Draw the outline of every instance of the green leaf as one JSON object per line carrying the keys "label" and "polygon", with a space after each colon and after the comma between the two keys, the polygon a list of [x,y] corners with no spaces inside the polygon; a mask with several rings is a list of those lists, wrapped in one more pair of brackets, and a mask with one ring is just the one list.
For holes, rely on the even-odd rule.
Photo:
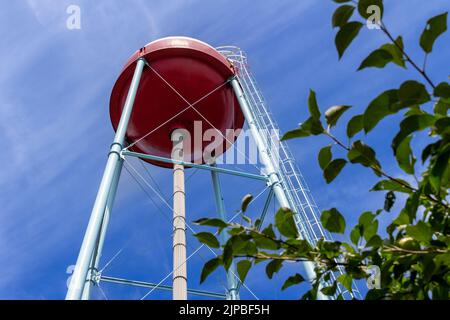
{"label": "green leaf", "polygon": [[410,221],[413,221],[416,217],[417,211],[419,206],[419,202],[420,196],[421,195],[420,190],[411,194],[408,198],[406,202],[405,206],[402,211],[404,211],[408,216]]}
{"label": "green leaf", "polygon": [[401,142],[414,132],[423,130],[433,125],[436,120],[434,116],[427,114],[421,114],[419,115],[413,115],[409,116],[403,120],[400,124],[400,130],[398,134],[394,138],[392,144],[393,149],[395,154],[396,150]]}
{"label": "green leaf", "polygon": [[366,133],[370,132],[383,118],[389,115],[393,114],[398,111],[393,107],[398,103],[398,99],[397,90],[393,89],[384,92],[377,97],[371,102],[367,108],[364,113],[364,129]]}
{"label": "green leaf", "polygon": [[203,283],[210,274],[217,269],[217,267],[221,265],[222,263],[220,258],[214,258],[207,262],[204,266],[201,273],[200,283]]}
{"label": "green leaf", "polygon": [[425,113],[420,107],[419,105],[414,105],[410,107],[409,108],[404,114],[404,117],[407,117],[413,115],[420,115]]}
{"label": "green leaf", "polygon": [[[440,154],[437,158],[434,164],[431,169],[429,179],[431,184],[435,191],[439,192],[440,190],[441,185],[447,185],[442,183],[443,180],[446,179],[444,174],[446,170],[450,167],[450,150],[447,150],[447,151]],[[447,178],[448,180],[448,176],[447,174]]]}
{"label": "green leaf", "polygon": [[382,300],[386,295],[386,289],[370,289],[367,293],[365,299],[366,300]]}
{"label": "green leaf", "polygon": [[398,225],[396,226],[406,225],[411,223],[411,221],[406,211],[404,210],[402,210],[396,219],[393,220],[393,224]]}
{"label": "green leaf", "polygon": [[322,170],[324,170],[328,164],[329,164],[332,159],[332,153],[331,151],[332,145],[325,147],[320,150],[318,157],[319,164]]}
{"label": "green leaf", "polygon": [[281,289],[282,290],[284,290],[294,285],[300,284],[301,283],[305,281],[304,277],[297,273],[293,276],[290,276],[284,283]]}
{"label": "green leaf", "polygon": [[394,204],[396,199],[395,193],[393,191],[389,191],[386,195],[385,197],[384,210],[388,212],[390,212],[390,211]]}
{"label": "green leaf", "polygon": [[285,241],[291,246],[294,246],[296,249],[296,254],[299,256],[306,256],[313,250],[311,246],[307,240],[301,239],[292,239],[292,238]]}
{"label": "green leaf", "polygon": [[424,164],[431,154],[435,154],[436,152],[436,148],[439,148],[441,141],[439,141],[428,145],[423,149],[421,157],[422,161],[423,165]]}
{"label": "green leaf", "polygon": [[383,68],[389,63],[395,63],[401,67],[406,68],[405,61],[403,57],[403,51],[404,46],[402,37],[400,36],[395,40],[395,44],[393,43],[388,43],[381,46],[381,47],[374,51],[363,61],[358,69],[359,70],[369,67]]}
{"label": "green leaf", "polygon": [[424,242],[428,243],[431,239],[432,235],[432,231],[430,225],[422,221],[420,221],[414,226],[408,226],[406,229],[406,233],[417,241]]}
{"label": "green leaf", "polygon": [[[450,253],[444,253],[446,254],[441,254],[435,257],[434,260],[434,261],[438,267],[439,266],[446,267],[447,269],[450,268]],[[447,283],[449,283],[448,281]]]}
{"label": "green leaf", "polygon": [[236,237],[231,237],[225,244],[222,256],[223,264],[226,270],[228,270],[232,263],[233,257],[233,242],[235,242]]}
{"label": "green leaf", "polygon": [[345,159],[336,159],[332,161],[328,164],[328,165],[324,170],[324,177],[327,183],[331,183],[339,174],[342,170],[343,169],[347,162]]}
{"label": "green leaf", "polygon": [[335,126],[337,122],[344,112],[350,108],[352,108],[350,106],[340,105],[338,106],[334,106],[328,109],[325,114],[326,120],[329,128]]}
{"label": "green leaf", "polygon": [[250,217],[249,219],[249,217],[244,215],[245,214],[241,214],[241,218],[245,221],[248,223],[246,224],[252,225],[252,221]]}
{"label": "green leaf", "polygon": [[228,230],[228,233],[232,236],[240,235],[241,234],[245,233],[245,230],[243,226],[238,225],[234,225],[233,227]]}
{"label": "green leaf", "polygon": [[378,224],[379,224],[377,220],[372,221],[372,222],[365,225],[364,224],[363,231],[363,236],[366,241],[368,241],[377,234],[378,228]]}
{"label": "green leaf", "polygon": [[[411,189],[408,188],[392,180],[383,180],[379,182],[369,191],[394,191],[406,193],[411,193]],[[404,184],[409,185],[409,183],[403,180],[399,179],[396,179],[403,182]]]}
{"label": "green leaf", "polygon": [[438,134],[442,136],[450,134],[450,117],[445,117],[438,119],[434,124],[434,131]]}
{"label": "green leaf", "polygon": [[305,122],[301,124],[300,128],[290,131],[289,131],[283,136],[281,140],[283,141],[295,138],[305,137],[313,135],[318,135],[324,132],[324,129],[320,121],[321,120],[314,120],[311,116],[310,118],[305,121]]}
{"label": "green leaf", "polygon": [[242,212],[246,212],[247,209],[249,204],[250,204],[253,199],[253,196],[251,194],[247,194],[242,200],[241,205],[241,210]]}
{"label": "green leaf", "polygon": [[394,58],[392,54],[388,51],[384,49],[378,49],[374,51],[363,61],[357,71],[370,67],[383,68],[389,63],[394,61]]}
{"label": "green leaf", "polygon": [[405,60],[404,59],[402,50],[404,49],[403,39],[400,35],[395,41],[395,44],[389,43],[386,44],[381,46],[380,49],[382,49],[388,51],[392,56],[393,57],[392,62],[400,66],[401,67],[406,68]]}
{"label": "green leaf", "polygon": [[317,120],[319,120],[321,115],[318,105],[317,101],[316,94],[313,90],[310,89],[310,93],[308,99],[308,106],[310,114],[312,119]]}
{"label": "green leaf", "polygon": [[252,241],[250,241],[251,236],[242,237],[244,236],[237,236],[233,242],[232,244],[233,248],[233,254],[236,255],[242,254],[243,255],[249,255],[249,256],[253,255],[257,253],[257,249],[256,244]]}
{"label": "green leaf", "polygon": [[223,265],[225,268],[225,270],[228,270],[230,268],[231,264],[233,261],[233,243],[235,240],[236,236],[232,236],[234,237],[229,238],[224,247],[223,246],[223,250],[222,257]]}
{"label": "green leaf", "polygon": [[244,282],[250,268],[252,264],[249,260],[242,260],[237,263],[237,271],[240,279],[242,283]]}
{"label": "green leaf", "polygon": [[352,278],[350,275],[346,274],[341,274],[337,279],[344,287],[346,289],[351,292],[352,292]]}
{"label": "green leaf", "polygon": [[[447,115],[448,110],[450,109],[450,99],[444,99],[442,98],[438,100],[434,107],[434,112],[439,115]],[[449,102],[447,102],[448,100]]]}
{"label": "green leaf", "polygon": [[364,226],[366,226],[372,223],[375,218],[375,216],[372,212],[368,211],[366,212],[365,212],[360,216],[358,221],[359,225]]}
{"label": "green leaf", "polygon": [[351,163],[358,163],[364,166],[369,167],[373,166],[377,168],[381,168],[381,164],[379,162],[376,158],[376,154],[374,150],[370,147],[362,142],[363,141],[358,140],[353,143],[351,148],[348,154],[348,158]]}
{"label": "green leaf", "polygon": [[341,27],[345,24],[346,24],[353,14],[355,7],[350,5],[343,5],[339,7],[338,8],[334,13],[332,19],[332,24],[333,28],[337,27]]}
{"label": "green leaf", "polygon": [[335,44],[339,55],[339,59],[341,59],[344,53],[349,46],[359,33],[361,28],[362,28],[363,24],[359,22],[354,21],[352,22],[347,23],[341,27],[336,36],[335,40]]}
{"label": "green leaf", "polygon": [[259,249],[274,250],[278,250],[280,247],[279,243],[276,241],[263,236],[257,235],[256,236],[255,234],[254,239],[256,245]]}
{"label": "green leaf", "polygon": [[275,216],[275,223],[277,228],[282,235],[288,238],[297,238],[298,235],[296,226],[294,222],[293,215],[292,211],[290,209],[286,208],[280,208],[277,212]]}
{"label": "green leaf", "polygon": [[324,228],[333,233],[344,233],[345,231],[345,227],[346,225],[345,220],[341,213],[335,208],[331,208],[333,209],[327,210],[322,212],[321,217],[321,221],[323,225]]}
{"label": "green leaf", "polygon": [[273,230],[273,225],[271,224],[265,228],[262,232],[264,234],[273,239],[277,238],[276,237],[276,236]]}
{"label": "green leaf", "polygon": [[414,174],[414,167],[416,160],[412,152],[410,144],[412,138],[410,135],[409,137],[403,140],[399,145],[395,153],[396,158],[400,168],[408,174]]}
{"label": "green leaf", "polygon": [[350,139],[351,138],[363,129],[364,123],[364,116],[362,115],[356,115],[348,122],[347,129],[347,135]]}
{"label": "green leaf", "polygon": [[269,262],[266,267],[266,273],[269,279],[272,279],[274,274],[276,273],[281,269],[283,262],[282,260],[273,260]]}
{"label": "green leaf", "polygon": [[216,218],[203,218],[196,221],[194,221],[194,224],[205,226],[218,227],[218,228],[223,229],[227,227],[228,226],[223,220]]}
{"label": "green leaf", "polygon": [[448,14],[447,12],[436,16],[428,20],[427,24],[421,36],[420,41],[420,45],[427,54],[432,52],[433,46],[437,38],[447,30],[447,18]]}
{"label": "green leaf", "polygon": [[321,289],[321,292],[325,295],[329,296],[333,296],[336,292],[337,288],[337,283],[335,280],[331,286],[328,286]]}
{"label": "green leaf", "polygon": [[307,137],[311,135],[312,134],[308,131],[303,130],[305,129],[299,128],[297,129],[291,130],[285,133],[281,139],[281,141],[284,141],[296,138]]}
{"label": "green leaf", "polygon": [[[368,240],[365,246],[367,248],[378,248],[382,246],[383,245],[383,241],[380,236],[379,236],[375,234]],[[378,220],[377,222],[377,228],[378,226]]]}
{"label": "green leaf", "polygon": [[442,142],[442,140],[440,140],[438,141],[430,144],[425,147],[422,152],[422,163],[425,163],[430,156],[436,154],[440,147]]}
{"label": "green leaf", "polygon": [[344,3],[352,1],[353,0],[333,0],[334,2],[339,3]]}
{"label": "green leaf", "polygon": [[381,16],[380,17],[381,20],[383,13],[384,9],[382,0],[359,0],[358,3],[358,11],[361,16],[366,19],[370,17],[373,13],[370,9],[372,9],[370,7],[374,5],[379,7]]}
{"label": "green leaf", "polygon": [[416,81],[410,80],[403,83],[400,87],[398,91],[398,97],[402,107],[408,107],[416,105],[420,105],[430,101],[431,98],[425,87],[422,83]]}
{"label": "green leaf", "polygon": [[324,129],[320,120],[316,120],[311,117],[312,118],[307,119],[301,126],[301,128],[307,131],[309,131],[311,135],[318,135],[324,132]]}
{"label": "green leaf", "polygon": [[202,243],[212,248],[219,248],[220,246],[220,244],[216,237],[211,233],[206,232],[203,232],[193,235]]}
{"label": "green leaf", "polygon": [[438,84],[434,90],[434,96],[443,98],[448,99],[450,99],[450,84],[446,82],[441,82],[443,83]]}
{"label": "green leaf", "polygon": [[350,234],[350,238],[352,242],[354,245],[358,245],[359,241],[361,237],[360,229],[359,226],[355,226],[352,230]]}

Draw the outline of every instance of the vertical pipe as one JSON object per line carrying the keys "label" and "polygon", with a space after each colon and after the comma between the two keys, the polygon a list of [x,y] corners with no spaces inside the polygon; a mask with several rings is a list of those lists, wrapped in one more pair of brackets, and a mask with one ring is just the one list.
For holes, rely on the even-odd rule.
{"label": "vertical pipe", "polygon": [[[215,198],[216,206],[219,216],[223,221],[227,222],[227,219],[224,202],[218,173],[214,171],[211,171],[214,192]],[[238,285],[237,287],[236,274],[237,274],[236,267],[234,263],[232,263],[227,273],[227,300],[239,300]],[[227,235],[225,232],[221,232],[221,239],[224,244],[228,239]],[[216,166],[215,162],[211,166]]]}
{"label": "vertical pipe", "polygon": [[[273,189],[278,202],[281,207],[285,207],[294,210],[290,205],[288,199],[282,186],[274,163],[269,155],[268,148],[259,130],[250,107],[245,96],[237,77],[234,77],[231,81],[232,87],[237,98],[244,116],[250,128],[253,137],[257,145],[261,161],[265,168],[269,179],[269,182]],[[314,264],[308,261],[304,263],[305,270],[310,280],[314,279],[316,276],[314,270]],[[323,300],[327,300],[326,296],[319,292],[318,295],[318,299]],[[301,233],[297,226],[299,237],[303,238]]]}
{"label": "vertical pipe", "polygon": [[137,62],[133,77],[115,136],[113,144],[111,146],[106,166],[93,208],[86,232],[81,246],[76,264],[66,297],[67,300],[78,300],[82,298],[82,294],[95,247],[100,232],[110,190],[113,184],[114,175],[117,170],[122,164],[120,154],[124,144],[125,136],[132,111],[134,102],[145,63],[144,58],[140,58]]}
{"label": "vertical pipe", "polygon": [[[94,277],[98,271],[99,266],[107,230],[114,202],[121,173],[122,169],[122,163],[117,167],[113,180],[110,192],[109,193],[106,207],[104,215],[102,222],[102,226],[96,247],[93,255],[91,261],[90,269],[88,273],[88,277],[85,284],[82,296],[82,300],[90,300],[91,289],[95,284]],[[123,160],[119,161],[123,162]]]}
{"label": "vertical pipe", "polygon": [[[187,277],[186,254],[186,241],[185,202],[185,187],[184,166],[179,164],[174,164],[173,173],[173,256],[173,300],[187,300]],[[182,160],[183,154],[183,134],[181,134],[176,130],[172,135],[173,147],[172,154],[172,158],[176,160]]]}

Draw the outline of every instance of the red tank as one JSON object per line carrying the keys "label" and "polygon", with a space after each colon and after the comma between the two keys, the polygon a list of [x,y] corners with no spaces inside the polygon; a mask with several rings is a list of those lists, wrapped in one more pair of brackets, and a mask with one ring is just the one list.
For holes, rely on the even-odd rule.
{"label": "red tank", "polygon": [[[140,57],[144,57],[150,66],[145,66],[140,83],[126,136],[126,140],[131,146],[130,150],[142,153],[170,158],[173,144],[171,140],[171,133],[176,129],[186,129],[194,138],[194,121],[201,121],[202,135],[207,129],[216,128],[225,136],[227,129],[241,129],[244,123],[244,118],[230,84],[225,84],[234,74],[234,69],[230,62],[211,46],[198,40],[185,37],[167,37],[150,43],[132,55],[126,64],[115,84],[110,98],[110,115],[113,127],[117,128],[137,61]],[[203,140],[194,150],[194,144],[192,140],[192,152],[186,155],[191,162],[204,163],[203,150],[212,142]],[[188,105],[194,103],[218,87],[221,87],[189,109]],[[171,168],[170,164],[146,160],[156,165]],[[231,144],[224,140],[222,148],[224,152]]]}

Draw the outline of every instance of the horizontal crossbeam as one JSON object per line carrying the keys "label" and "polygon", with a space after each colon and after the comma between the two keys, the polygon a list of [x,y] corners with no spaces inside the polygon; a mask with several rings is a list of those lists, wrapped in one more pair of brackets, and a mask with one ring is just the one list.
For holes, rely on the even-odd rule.
{"label": "horizontal crossbeam", "polygon": [[220,173],[243,177],[258,180],[264,181],[268,181],[268,177],[266,176],[254,174],[238,171],[226,169],[218,167],[214,167],[209,165],[190,163],[192,162],[187,162],[175,160],[168,158],[157,156],[123,150],[121,153],[124,156],[128,156],[137,157],[143,159],[153,160],[165,163],[169,163],[182,165],[188,167],[218,172]]}
{"label": "horizontal crossbeam", "polygon": [[[107,276],[101,275],[100,277],[100,281],[105,282],[132,286],[153,289],[155,288],[161,290],[171,291],[173,290],[172,286],[160,285],[152,283],[140,281],[126,279]],[[187,289],[187,293],[199,296],[203,296],[222,299],[226,299],[226,295],[218,293],[192,289]]]}

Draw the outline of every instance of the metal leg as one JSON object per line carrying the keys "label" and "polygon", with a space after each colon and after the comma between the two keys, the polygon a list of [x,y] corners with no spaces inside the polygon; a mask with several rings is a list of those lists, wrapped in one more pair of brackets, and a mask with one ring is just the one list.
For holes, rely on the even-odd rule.
{"label": "metal leg", "polygon": [[[95,277],[98,271],[107,229],[117,190],[118,184],[120,177],[122,169],[122,163],[118,167],[113,180],[110,192],[109,193],[106,207],[102,222],[102,225],[95,250],[91,260],[91,263],[88,274],[83,291],[82,300],[90,300],[91,287],[95,285]],[[122,162],[124,160],[119,160]]]}
{"label": "metal leg", "polygon": [[[270,156],[269,155],[268,147],[259,131],[252,113],[238,79],[236,77],[231,80],[231,84],[245,118],[250,128],[253,137],[257,145],[262,163],[265,167],[267,174],[269,178],[269,182],[273,189],[276,197],[280,206],[293,209],[290,205],[288,199],[282,186],[277,172]],[[309,279],[314,279],[316,276],[314,270],[314,264],[311,262],[305,262],[304,266]],[[318,295],[318,299],[327,300],[327,297],[319,292]],[[300,230],[298,230],[299,237],[302,237]]]}
{"label": "metal leg", "polygon": [[106,166],[93,208],[87,229],[81,246],[76,265],[69,287],[66,297],[67,300],[77,300],[81,299],[90,264],[100,231],[101,231],[103,218],[107,203],[109,192],[112,188],[115,173],[122,164],[120,153],[123,148],[126,133],[134,102],[145,63],[145,59],[141,58],[137,62],[136,68],[134,74],[126,100],[112,146],[111,146]]}
{"label": "metal leg", "polygon": [[[215,198],[216,206],[219,216],[222,220],[226,222],[227,218],[224,203],[218,173],[215,171],[211,171],[214,192]],[[237,270],[236,272],[236,267],[234,263],[232,263],[227,273],[227,300],[239,300],[239,295],[237,283],[236,278]],[[227,240],[227,235],[224,231],[221,234],[221,239],[224,244]],[[213,163],[212,166],[216,166]]]}

